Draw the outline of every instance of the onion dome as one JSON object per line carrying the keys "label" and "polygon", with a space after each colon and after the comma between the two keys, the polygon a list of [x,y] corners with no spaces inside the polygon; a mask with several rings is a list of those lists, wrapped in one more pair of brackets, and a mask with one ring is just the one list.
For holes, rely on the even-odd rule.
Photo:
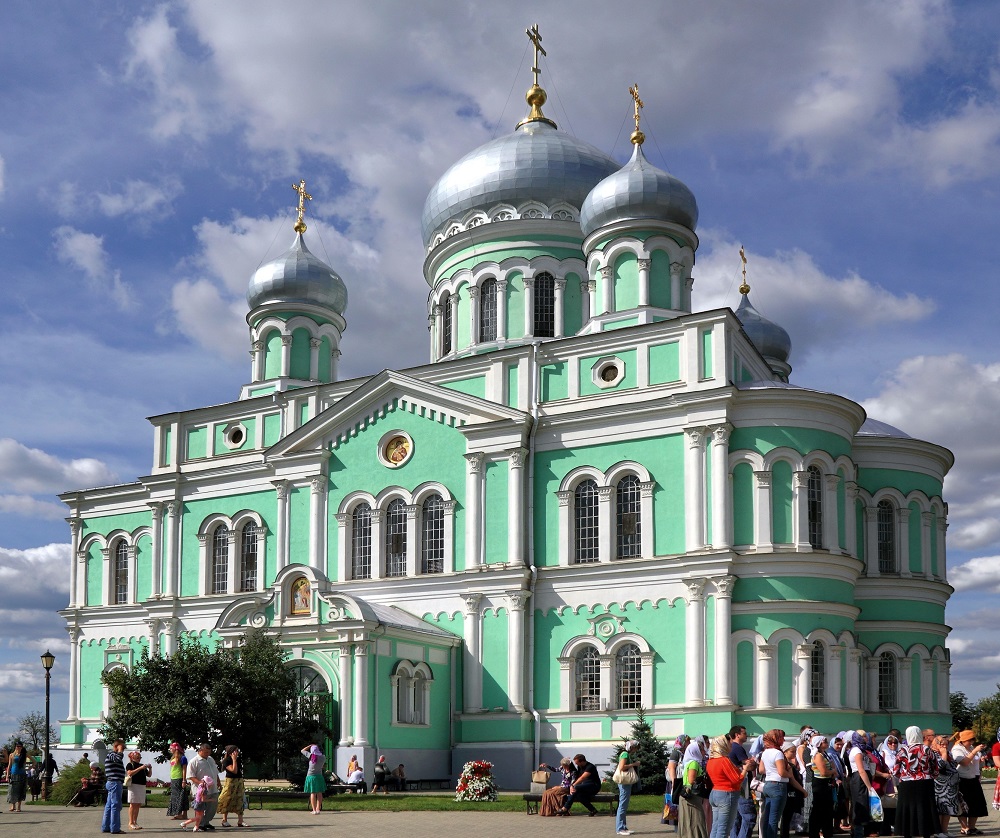
{"label": "onion dome", "polygon": [[330,309],[343,316],[347,306],[347,288],[341,277],[307,248],[300,230],[290,249],[277,258],[261,266],[253,275],[247,293],[247,301],[251,309],[270,303],[313,305]]}
{"label": "onion dome", "polygon": [[735,313],[748,337],[762,356],[776,371],[786,377],[790,368],[787,362],[791,352],[790,337],[784,328],[762,316],[749,301],[749,287],[745,285],[741,287],[742,299]]}
{"label": "onion dome", "polygon": [[605,226],[622,221],[636,221],[644,219],[674,222],[694,232],[698,218],[698,209],[694,195],[683,182],[648,162],[642,151],[642,134],[637,130],[633,136],[634,150],[630,161],[616,172],[598,183],[584,201],[581,210],[581,224],[585,237]]}

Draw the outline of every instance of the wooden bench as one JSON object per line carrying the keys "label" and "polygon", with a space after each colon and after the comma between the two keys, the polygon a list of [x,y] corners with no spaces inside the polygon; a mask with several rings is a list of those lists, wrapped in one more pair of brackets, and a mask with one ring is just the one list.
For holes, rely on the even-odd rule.
{"label": "wooden bench", "polygon": [[407,784],[408,789],[411,788],[411,783],[416,783],[417,790],[450,790],[452,787],[452,780],[449,778],[433,778],[429,779],[421,779],[414,781],[408,781]]}
{"label": "wooden bench", "polygon": [[[606,803],[609,805],[609,814],[615,815],[619,801],[619,795],[611,793],[598,793],[590,801],[595,804]],[[523,798],[526,804],[526,814],[531,815],[538,814],[538,810],[539,804],[542,798],[542,794],[538,793],[524,793]]]}
{"label": "wooden bench", "polygon": [[247,791],[248,805],[249,810],[253,808],[256,801],[258,809],[263,809],[264,801],[295,800],[308,801],[310,795],[306,792],[291,790],[283,791],[273,790],[263,790],[259,791]]}

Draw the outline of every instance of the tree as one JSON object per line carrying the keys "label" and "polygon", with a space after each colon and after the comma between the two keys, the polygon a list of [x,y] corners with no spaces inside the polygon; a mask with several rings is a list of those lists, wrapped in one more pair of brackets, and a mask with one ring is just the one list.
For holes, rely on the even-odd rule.
{"label": "tree", "polygon": [[970,701],[964,692],[954,692],[950,694],[950,708],[953,729],[959,731],[971,728],[977,713],[977,709],[976,704]]}
{"label": "tree", "polygon": [[[1000,724],[1000,684],[997,684],[997,692],[991,696],[981,699],[976,706],[976,716],[975,721],[971,726],[975,733],[978,741],[987,743],[991,743],[996,741]],[[991,765],[991,761],[987,756],[986,763]]]}
{"label": "tree", "polygon": [[[668,759],[668,753],[665,744],[654,735],[651,727],[646,719],[644,709],[639,708],[636,720],[632,722],[630,735],[622,738],[623,744],[615,746],[612,762],[615,768],[626,743],[630,738],[638,743],[636,750],[632,752],[633,760],[640,763],[638,771],[643,793],[662,794],[665,788],[665,770]],[[613,770],[606,775],[610,778]]]}
{"label": "tree", "polygon": [[247,762],[269,765],[297,754],[306,730],[316,739],[329,735],[315,701],[302,700],[297,691],[296,681],[284,664],[288,654],[262,631],[252,631],[243,636],[236,648],[219,648],[212,652],[194,640],[181,639],[176,652],[170,657],[149,657],[145,650],[133,670],[117,669],[101,676],[108,689],[113,709],[100,731],[107,739],[135,740],[141,749],[159,753],[158,762],[169,758],[169,742],[178,741],[187,746],[208,742],[216,753],[227,744],[238,744]]}
{"label": "tree", "polygon": [[[44,749],[45,739],[45,713],[37,711],[32,711],[18,719],[18,727],[16,735],[24,744],[30,753],[39,753]],[[55,726],[49,725],[49,731],[50,745],[59,742],[59,735]]]}

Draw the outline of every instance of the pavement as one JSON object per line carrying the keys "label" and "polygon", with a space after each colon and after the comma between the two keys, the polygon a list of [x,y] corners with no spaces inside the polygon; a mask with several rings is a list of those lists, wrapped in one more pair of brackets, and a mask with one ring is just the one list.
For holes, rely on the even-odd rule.
{"label": "pavement", "polygon": [[[592,818],[577,813],[569,819],[542,819],[519,812],[347,812],[326,811],[315,817],[307,811],[254,811],[246,812],[245,819],[253,828],[239,832],[236,828],[222,829],[216,816],[214,836],[251,836],[258,832],[277,832],[281,835],[329,836],[333,834],[380,835],[392,838],[468,838],[472,836],[503,838],[528,834],[543,835],[547,838],[585,838],[614,836],[614,819],[605,814]],[[102,809],[26,805],[21,814],[9,814],[4,804],[0,819],[0,835],[30,838],[72,838],[89,835],[99,836]],[[143,809],[139,818],[141,833],[125,831],[132,835],[180,834],[179,822],[167,819],[163,809]],[[629,828],[637,835],[676,836],[673,827],[662,825],[657,814],[633,814],[628,817]],[[1000,836],[1000,814],[990,807],[988,818],[980,819],[978,826],[989,836]],[[958,826],[953,819],[952,838],[957,838]],[[992,800],[992,783],[988,788]]]}

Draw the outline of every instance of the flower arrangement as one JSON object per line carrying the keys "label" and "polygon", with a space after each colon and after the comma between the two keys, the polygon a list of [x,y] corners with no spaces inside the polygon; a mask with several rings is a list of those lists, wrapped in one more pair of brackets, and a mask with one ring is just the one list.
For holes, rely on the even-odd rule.
{"label": "flower arrangement", "polygon": [[476,760],[465,764],[456,787],[456,801],[494,801],[498,800],[497,789],[492,773],[493,764],[484,760]]}

